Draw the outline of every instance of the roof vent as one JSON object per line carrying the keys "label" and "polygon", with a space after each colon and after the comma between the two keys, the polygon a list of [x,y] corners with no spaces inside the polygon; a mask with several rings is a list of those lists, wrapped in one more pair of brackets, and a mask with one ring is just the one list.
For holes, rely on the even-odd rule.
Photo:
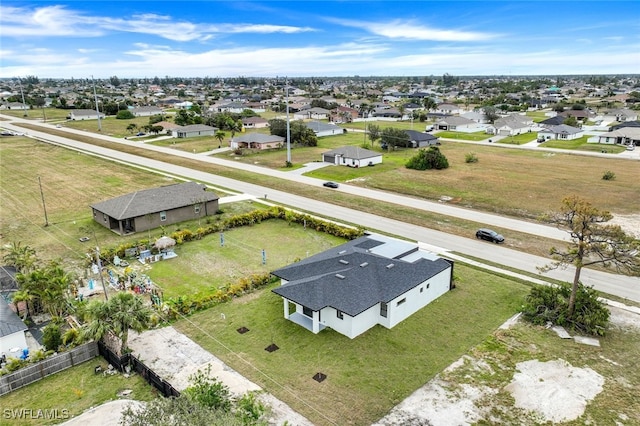
{"label": "roof vent", "polygon": [[392,262],[391,264],[389,264],[385,267],[388,269],[390,269],[394,267],[395,266]]}
{"label": "roof vent", "polygon": [[364,262],[360,264],[360,267],[364,267],[368,265],[368,262]]}
{"label": "roof vent", "polygon": [[345,279],[345,276],[340,274],[336,274],[335,276],[340,279]]}
{"label": "roof vent", "polygon": [[342,259],[341,259],[340,258],[339,262],[346,265],[350,263],[346,260]]}
{"label": "roof vent", "polygon": [[339,254],[343,254],[347,252],[346,250],[342,250],[337,253]]}

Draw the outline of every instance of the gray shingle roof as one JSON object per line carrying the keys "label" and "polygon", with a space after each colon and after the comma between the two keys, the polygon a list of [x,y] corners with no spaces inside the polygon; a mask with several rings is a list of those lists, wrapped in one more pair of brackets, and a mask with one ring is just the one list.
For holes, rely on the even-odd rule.
{"label": "gray shingle roof", "polygon": [[414,262],[409,262],[396,258],[392,259],[375,253],[372,249],[382,243],[363,237],[286,267],[277,270],[271,273],[289,282],[271,291],[281,296],[316,311],[328,306],[354,316],[381,302],[387,303],[425,281],[450,267],[449,261],[439,258],[433,260],[422,258]]}
{"label": "gray shingle roof", "polygon": [[193,182],[187,182],[138,191],[91,205],[92,208],[118,220],[139,217],[147,214],[170,210],[194,204],[197,202],[207,202],[219,199],[216,194],[205,190],[206,186]]}
{"label": "gray shingle roof", "polygon": [[340,155],[345,158],[356,159],[365,159],[374,157],[378,157],[382,155],[380,153],[355,146],[347,146],[339,148],[330,151],[324,152],[323,155],[330,155],[328,156]]}
{"label": "gray shingle roof", "polygon": [[260,143],[265,143],[284,142],[285,138],[281,136],[275,135],[268,135],[260,133],[247,133],[235,138],[234,139],[235,142]]}
{"label": "gray shingle roof", "polygon": [[2,298],[0,298],[0,337],[4,337],[15,333],[23,331],[29,329],[22,321],[18,316],[10,307],[6,301]]}
{"label": "gray shingle roof", "polygon": [[419,142],[422,141],[429,141],[438,139],[437,137],[431,134],[427,133],[420,132],[412,130],[405,130],[405,132],[409,137],[410,140]]}

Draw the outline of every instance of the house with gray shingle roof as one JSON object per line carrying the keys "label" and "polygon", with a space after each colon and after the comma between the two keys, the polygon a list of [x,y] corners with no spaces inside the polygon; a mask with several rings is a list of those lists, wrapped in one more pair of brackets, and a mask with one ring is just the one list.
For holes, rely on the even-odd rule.
{"label": "house with gray shingle roof", "polygon": [[192,125],[181,126],[172,130],[172,136],[179,138],[185,138],[203,136],[214,136],[218,128],[202,124],[190,124]]}
{"label": "house with gray shingle roof", "polygon": [[316,137],[321,137],[335,135],[343,134],[345,132],[344,129],[332,123],[328,123],[317,121],[305,122],[305,125],[309,128],[315,133]]}
{"label": "house with gray shingle roof", "polygon": [[7,357],[18,357],[20,353],[11,352],[11,349],[18,348],[21,350],[28,348],[25,333],[29,328],[24,323],[12,309],[4,298],[0,297],[0,358],[3,354]]}
{"label": "house with gray shingle roof", "polygon": [[570,140],[577,139],[583,136],[584,132],[582,129],[567,125],[561,124],[562,125],[550,126],[548,125],[538,132],[538,138],[546,140]]}
{"label": "house with gray shingle roof", "polygon": [[103,226],[121,235],[144,231],[163,226],[213,215],[217,213],[219,197],[214,193],[206,190],[204,185],[193,182],[186,182],[161,187],[137,191],[91,205],[94,220]]}
{"label": "house with gray shingle roof", "polygon": [[390,329],[453,288],[453,262],[439,257],[420,248],[418,244],[394,239],[386,236],[370,234],[274,271],[273,275],[281,279],[281,286],[271,291],[282,297],[285,318],[317,334],[325,328],[330,328],[352,339],[378,324]]}
{"label": "house with gray shingle roof", "polygon": [[383,158],[381,153],[365,149],[358,146],[346,146],[339,148],[322,153],[322,161],[338,165],[342,165],[352,167],[372,166],[376,164],[381,164]]}

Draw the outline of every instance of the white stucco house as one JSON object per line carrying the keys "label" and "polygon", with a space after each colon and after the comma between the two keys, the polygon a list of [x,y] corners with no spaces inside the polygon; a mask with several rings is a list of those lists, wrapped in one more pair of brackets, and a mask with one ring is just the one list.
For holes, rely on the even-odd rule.
{"label": "white stucco house", "polygon": [[352,339],[378,324],[390,329],[453,288],[453,262],[439,257],[422,249],[416,244],[376,234],[369,234],[272,272],[273,275],[281,279],[281,286],[271,291],[282,297],[285,318],[317,334],[327,327]]}
{"label": "white stucco house", "polygon": [[7,357],[18,357],[22,352],[12,352],[11,349],[20,349],[20,350],[28,348],[25,333],[29,329],[12,309],[4,298],[0,297],[0,356],[4,355]]}
{"label": "white stucco house", "polygon": [[553,126],[546,126],[539,130],[538,135],[538,139],[551,140],[570,140],[577,139],[583,136],[584,132],[582,129],[563,124],[559,125]]}
{"label": "white stucco house", "polygon": [[[89,109],[79,109],[77,110],[70,110],[69,114],[67,118],[74,121],[83,120],[98,120],[98,114],[95,110]],[[105,118],[105,113],[100,113],[99,115],[101,119]]]}
{"label": "white stucco house", "polygon": [[354,146],[346,146],[339,148],[322,153],[322,161],[338,165],[353,167],[359,167],[372,166],[376,164],[381,164],[383,157],[381,153]]}
{"label": "white stucco house", "polygon": [[214,136],[218,128],[202,124],[193,124],[191,125],[181,126],[176,128],[172,130],[172,136],[179,138],[185,138],[203,136]]}
{"label": "white stucco house", "polygon": [[311,121],[304,124],[309,128],[315,133],[316,137],[321,137],[335,135],[340,135],[345,133],[344,129],[332,123],[327,123],[319,121]]}

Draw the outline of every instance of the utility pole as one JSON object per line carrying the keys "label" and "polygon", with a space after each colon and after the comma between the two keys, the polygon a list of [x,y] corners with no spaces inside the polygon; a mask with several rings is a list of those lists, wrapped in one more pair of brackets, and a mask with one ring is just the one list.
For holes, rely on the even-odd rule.
{"label": "utility pole", "polygon": [[94,96],[96,107],[97,116],[98,120],[98,131],[102,131],[100,115],[100,113],[98,105],[98,101],[95,84],[95,81],[92,76],[93,87],[94,91]]}
{"label": "utility pole", "polygon": [[40,178],[38,175],[38,180],[43,206],[45,218],[45,227],[49,225],[48,220],[44,195],[43,196],[43,191]]}
{"label": "utility pole", "polygon": [[286,129],[287,135],[286,133],[287,139],[287,166],[291,165],[291,157],[290,136],[290,129],[289,106],[289,99],[288,94],[289,90],[288,85],[288,81],[289,80],[285,79],[286,102]]}
{"label": "utility pole", "polygon": [[27,109],[24,109],[26,106],[25,99],[21,82],[21,78],[19,78],[19,83],[22,100],[24,115],[24,117],[26,117],[28,116]]}
{"label": "utility pole", "polygon": [[108,296],[106,287],[104,281],[104,277],[103,277],[101,260],[100,255],[100,251],[98,246],[96,246],[96,260],[98,268],[98,271],[103,289],[105,296],[105,300],[108,300]]}

